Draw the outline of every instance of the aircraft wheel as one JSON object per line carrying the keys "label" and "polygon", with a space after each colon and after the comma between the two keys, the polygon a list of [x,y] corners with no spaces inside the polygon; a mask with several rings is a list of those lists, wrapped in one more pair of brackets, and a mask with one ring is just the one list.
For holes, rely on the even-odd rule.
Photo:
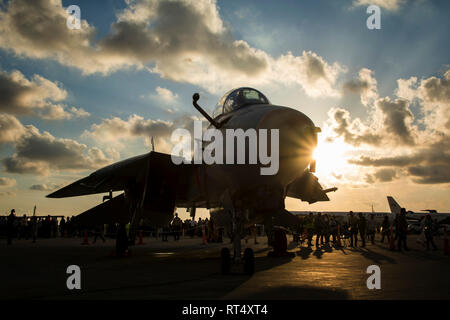
{"label": "aircraft wheel", "polygon": [[244,252],[244,273],[247,275],[252,275],[254,272],[255,263],[254,258],[254,253],[252,249],[250,248],[246,248]]}
{"label": "aircraft wheel", "polygon": [[231,265],[231,259],[230,250],[227,248],[222,248],[221,253],[221,273],[225,275],[229,274],[230,273]]}

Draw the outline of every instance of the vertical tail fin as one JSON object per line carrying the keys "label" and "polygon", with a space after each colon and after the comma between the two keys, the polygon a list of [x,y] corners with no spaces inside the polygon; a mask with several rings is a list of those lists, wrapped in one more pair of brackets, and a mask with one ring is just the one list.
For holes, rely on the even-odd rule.
{"label": "vertical tail fin", "polygon": [[396,214],[400,213],[401,207],[394,199],[393,197],[389,196],[387,196],[387,198],[391,212],[391,213]]}

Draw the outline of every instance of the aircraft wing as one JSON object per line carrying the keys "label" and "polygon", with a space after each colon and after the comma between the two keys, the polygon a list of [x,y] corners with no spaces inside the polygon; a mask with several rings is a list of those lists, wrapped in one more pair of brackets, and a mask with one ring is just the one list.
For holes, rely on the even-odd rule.
{"label": "aircraft wing", "polygon": [[134,187],[139,184],[142,185],[148,176],[163,171],[173,172],[174,170],[168,167],[171,165],[170,155],[154,152],[149,153],[130,158],[105,167],[94,172],[88,176],[58,190],[48,195],[47,198],[61,198],[78,196],[102,193],[106,193],[110,191],[120,191],[130,187]]}
{"label": "aircraft wing", "polygon": [[308,171],[305,171],[305,174],[299,178],[293,181],[288,187],[287,192],[287,196],[299,199],[303,201],[307,201],[309,204],[314,203],[320,201],[328,201],[330,200],[327,195],[328,192],[335,191],[338,189],[334,188],[324,190],[318,181],[318,178]]}

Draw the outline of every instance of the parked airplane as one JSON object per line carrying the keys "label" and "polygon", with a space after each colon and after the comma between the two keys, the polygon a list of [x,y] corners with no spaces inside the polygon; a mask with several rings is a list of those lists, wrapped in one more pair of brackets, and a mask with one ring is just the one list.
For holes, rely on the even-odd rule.
{"label": "parked airplane", "polygon": [[[262,93],[254,89],[245,87],[231,90],[220,99],[213,119],[197,104],[200,95],[194,94],[193,105],[210,123],[209,128],[215,128],[225,135],[227,130],[279,130],[278,171],[272,175],[262,175],[260,171],[268,166],[261,161],[255,164],[243,163],[225,164],[187,163],[174,164],[172,155],[155,152],[151,152],[121,161],[96,171],[90,175],[48,195],[51,199],[101,193],[108,193],[107,201],[79,215],[79,221],[89,225],[108,223],[131,223],[131,230],[135,230],[137,223],[142,217],[156,226],[167,226],[172,219],[175,207],[190,208],[191,215],[195,216],[195,208],[206,208],[214,211],[212,218],[227,223],[232,231],[235,262],[241,261],[241,239],[246,225],[256,224],[265,224],[266,230],[275,225],[288,226],[298,223],[298,218],[285,210],[284,199],[288,196],[312,203],[319,201],[330,201],[326,193],[337,189],[323,190],[317,179],[313,174],[316,165],[312,155],[317,143],[317,135],[320,129],[314,125],[313,121],[300,111],[286,107],[273,105]],[[253,270],[248,265],[253,263],[253,252],[247,247],[244,256],[244,270]],[[228,266],[231,259],[229,250],[222,250],[222,266]],[[249,159],[250,144],[244,139],[233,146],[245,144],[245,159]],[[123,194],[113,197],[113,192],[124,190]],[[224,268],[223,273],[229,272],[229,268]],[[203,147],[209,147],[204,141]],[[223,152],[224,161],[226,156]]]}
{"label": "parked airplane", "polygon": [[[424,209],[423,212],[418,213],[408,210],[406,211],[406,215],[407,219],[411,220],[413,219],[420,220],[427,214],[431,214],[431,216],[433,220],[435,219],[439,222],[445,219],[450,217],[450,213],[438,213],[436,210],[432,209]],[[387,198],[391,212],[391,213],[396,214],[400,213],[401,207],[392,196],[388,196]]]}

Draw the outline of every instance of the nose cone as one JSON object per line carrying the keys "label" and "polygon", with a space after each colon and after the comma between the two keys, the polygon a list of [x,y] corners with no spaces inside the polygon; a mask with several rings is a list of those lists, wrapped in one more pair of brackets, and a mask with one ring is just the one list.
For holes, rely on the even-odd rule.
{"label": "nose cone", "polygon": [[258,124],[258,129],[279,129],[279,174],[283,176],[283,180],[291,181],[303,173],[311,161],[314,149],[317,145],[317,131],[315,126],[311,119],[301,112],[287,107],[274,107],[271,111],[267,112],[261,119]]}

